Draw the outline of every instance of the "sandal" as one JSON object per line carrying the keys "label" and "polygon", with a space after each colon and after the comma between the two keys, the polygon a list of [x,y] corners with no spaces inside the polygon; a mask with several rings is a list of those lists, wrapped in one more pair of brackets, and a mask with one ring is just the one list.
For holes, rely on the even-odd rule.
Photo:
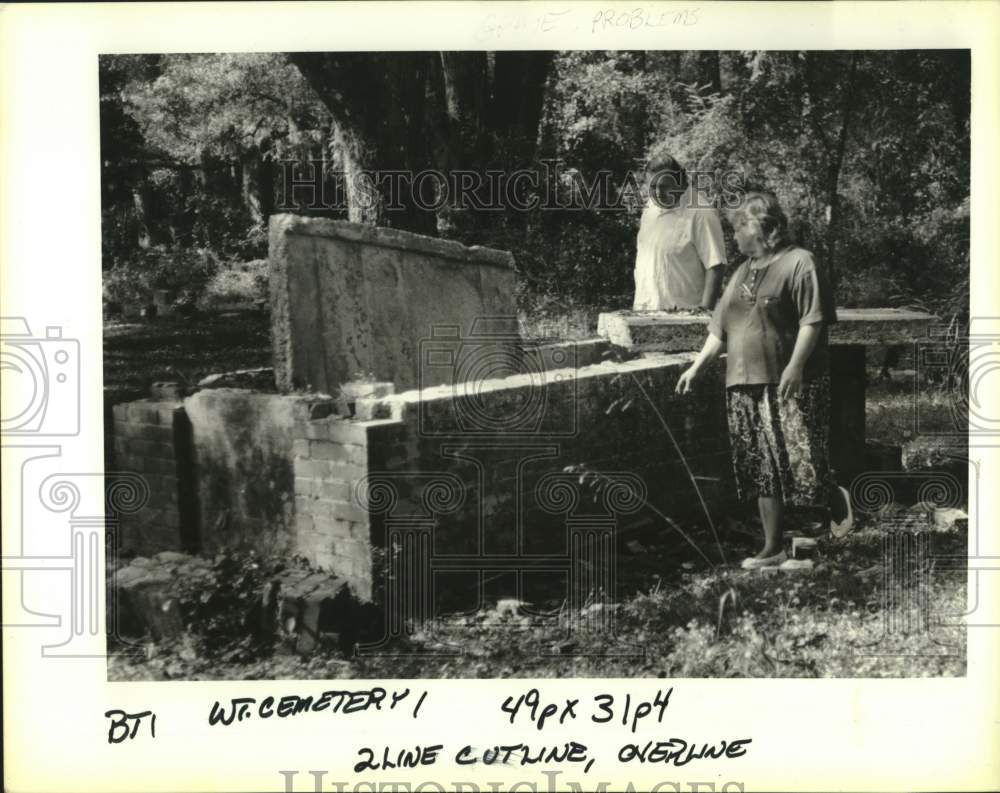
{"label": "sandal", "polygon": [[831,517],[830,524],[830,529],[832,536],[839,539],[844,537],[852,530],[854,523],[853,512],[850,497],[848,492],[844,487],[840,486],[838,488],[846,506],[846,516],[839,522]]}
{"label": "sandal", "polygon": [[767,567],[774,567],[778,566],[787,560],[787,555],[784,550],[772,556],[763,558],[749,557],[744,559],[741,564],[741,568],[745,570],[752,570]]}

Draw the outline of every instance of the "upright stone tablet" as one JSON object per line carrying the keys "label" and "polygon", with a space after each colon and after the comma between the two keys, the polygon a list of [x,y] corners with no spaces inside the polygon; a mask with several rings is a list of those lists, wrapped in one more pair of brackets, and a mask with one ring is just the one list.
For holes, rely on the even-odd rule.
{"label": "upright stone tablet", "polygon": [[[517,339],[514,262],[511,253],[400,231],[339,221],[281,214],[270,217],[271,316],[275,377],[278,388],[284,391],[307,389],[335,395],[340,386],[358,376],[396,384],[396,390],[448,383],[469,378],[457,369],[461,354],[439,355],[442,338],[445,348],[503,346]],[[436,357],[429,362],[427,343],[432,342]]]}

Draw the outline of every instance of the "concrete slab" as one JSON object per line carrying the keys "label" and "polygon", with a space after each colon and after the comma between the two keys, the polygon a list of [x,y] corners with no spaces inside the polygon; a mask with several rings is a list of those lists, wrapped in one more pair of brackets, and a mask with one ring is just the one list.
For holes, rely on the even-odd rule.
{"label": "concrete slab", "polygon": [[[396,384],[397,389],[412,388],[421,380],[425,342],[443,339],[435,330],[449,327],[443,344],[479,355],[493,344],[492,331],[482,338],[477,335],[484,318],[503,318],[508,336],[517,337],[513,259],[510,253],[405,232],[345,222],[284,214],[272,216],[270,223],[271,315],[276,383],[282,391],[305,389],[335,394],[340,385],[359,375]],[[458,366],[454,361],[431,371],[440,382],[453,382]]]}
{"label": "concrete slab", "polygon": [[[633,351],[683,351],[700,349],[707,333],[708,316],[683,312],[650,311],[644,312],[622,310],[600,314],[598,322],[598,335],[609,340],[613,344]],[[921,312],[888,308],[837,308],[838,322],[830,327],[830,345],[880,345],[909,344],[928,337],[928,330],[937,320],[933,315]]]}

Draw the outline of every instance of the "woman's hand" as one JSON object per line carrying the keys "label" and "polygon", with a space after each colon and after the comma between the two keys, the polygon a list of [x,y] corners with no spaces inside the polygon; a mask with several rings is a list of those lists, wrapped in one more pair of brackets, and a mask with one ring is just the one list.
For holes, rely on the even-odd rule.
{"label": "woman's hand", "polygon": [[785,368],[781,376],[778,388],[778,393],[781,398],[788,399],[792,398],[798,395],[802,384],[803,376],[803,371],[802,367],[790,362]]}
{"label": "woman's hand", "polygon": [[778,388],[779,398],[791,398],[797,396],[802,384],[804,367],[818,341],[822,327],[822,323],[812,323],[801,326],[798,331],[794,348],[789,362],[782,374]]}
{"label": "woman's hand", "polygon": [[686,394],[690,392],[692,383],[699,373],[702,367],[716,359],[724,347],[724,341],[710,331],[700,352],[689,368],[682,373],[675,387],[675,393]]}
{"label": "woman's hand", "polygon": [[692,384],[698,374],[698,367],[693,363],[689,368],[684,371],[679,378],[675,388],[675,393],[680,394],[686,394],[690,392]]}

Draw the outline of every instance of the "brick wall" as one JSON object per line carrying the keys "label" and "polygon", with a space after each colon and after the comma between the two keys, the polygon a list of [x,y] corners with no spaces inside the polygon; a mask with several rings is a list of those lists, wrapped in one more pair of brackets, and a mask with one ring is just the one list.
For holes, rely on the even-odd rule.
{"label": "brick wall", "polygon": [[[406,546],[441,575],[472,576],[484,555],[503,568],[495,577],[510,577],[524,559],[563,558],[575,541],[571,525],[619,529],[642,522],[669,532],[667,518],[705,521],[681,453],[710,505],[719,510],[732,494],[721,365],[705,373],[689,396],[674,395],[674,385],[694,354],[652,354],[627,362],[610,362],[356,400],[350,407],[341,399],[295,395],[266,395],[234,389],[203,392],[182,402],[142,400],[113,407],[115,466],[145,475],[151,491],[149,506],[123,526],[124,546],[144,555],[171,549],[206,550],[223,543],[254,547],[260,551],[299,554],[348,581],[361,598],[381,597],[382,565],[398,564],[395,546]],[[412,571],[396,575],[396,584],[414,580]],[[222,535],[217,515],[229,516]]]}
{"label": "brick wall", "polygon": [[297,405],[293,446],[295,506],[295,543],[297,552],[348,580],[361,597],[371,597],[370,534],[368,516],[354,495],[369,469],[367,438],[370,427],[369,423],[355,422],[330,414],[334,408],[332,401],[319,401]]}
{"label": "brick wall", "polygon": [[[294,445],[296,540],[298,552],[348,579],[362,596],[369,596],[377,582],[380,551],[402,542],[424,543],[423,552],[461,572],[462,558],[567,554],[569,521],[602,520],[621,525],[647,518],[668,530],[662,516],[699,518],[700,508],[694,487],[669,434],[674,437],[709,502],[717,508],[732,494],[721,366],[706,373],[690,396],[677,397],[672,390],[692,355],[659,355],[622,363],[609,362],[577,369],[518,376],[476,384],[474,388],[446,386],[357,403],[356,412],[369,420],[346,419],[333,414],[332,402],[303,405],[297,414]],[[626,507],[605,495],[618,486],[636,491],[640,501]]]}
{"label": "brick wall", "polygon": [[146,506],[139,512],[122,516],[122,550],[145,554],[166,550],[192,550],[197,544],[197,507],[190,464],[190,429],[181,401],[143,400],[113,405],[113,460],[115,469],[140,473],[149,487],[149,498]]}

